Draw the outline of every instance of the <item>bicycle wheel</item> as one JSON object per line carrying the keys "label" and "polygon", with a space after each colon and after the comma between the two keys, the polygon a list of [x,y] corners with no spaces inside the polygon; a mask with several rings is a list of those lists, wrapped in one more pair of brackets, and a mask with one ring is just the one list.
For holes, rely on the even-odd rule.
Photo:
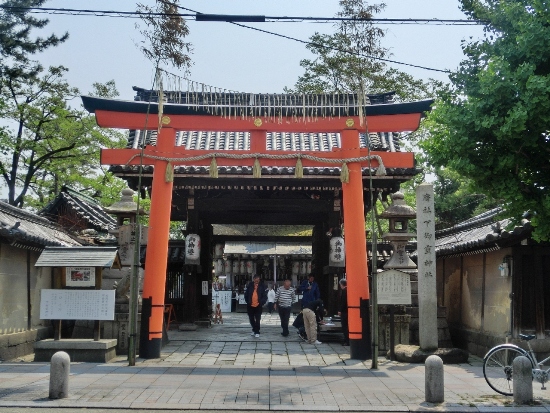
{"label": "bicycle wheel", "polygon": [[514,359],[519,356],[527,356],[532,363],[531,359],[528,357],[527,352],[515,346],[509,345],[508,346],[504,345],[493,349],[487,355],[484,360],[483,369],[484,376],[489,386],[498,393],[509,396],[513,395],[513,375],[512,364]]}

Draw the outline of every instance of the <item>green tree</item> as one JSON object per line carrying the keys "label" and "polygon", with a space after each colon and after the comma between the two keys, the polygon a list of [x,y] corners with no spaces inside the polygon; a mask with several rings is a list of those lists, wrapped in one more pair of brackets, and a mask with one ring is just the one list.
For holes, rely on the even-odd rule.
{"label": "green tree", "polygon": [[305,72],[300,76],[293,89],[286,90],[304,93],[358,93],[366,93],[373,94],[391,91],[395,91],[397,100],[403,101],[419,99],[433,96],[435,88],[439,87],[439,82],[434,81],[424,82],[396,69],[388,67],[382,59],[390,58],[389,50],[381,45],[385,31],[375,26],[370,19],[385,8],[385,4],[370,4],[365,0],[339,0],[341,9],[336,16],[354,19],[335,24],[335,34],[324,34],[316,33],[310,37],[307,48],[315,55],[315,59],[303,59],[300,63]]}
{"label": "green tree", "polygon": [[179,0],[156,0],[155,5],[152,7],[138,3],[138,12],[147,13],[142,16],[143,26],[136,25],[140,32],[144,38],[140,43],[139,48],[147,59],[154,63],[157,69],[161,63],[174,65],[176,68],[186,70],[191,66],[192,62],[188,54],[192,52],[192,47],[190,43],[184,41],[185,37],[190,33],[185,19],[179,15]]}
{"label": "green tree", "polygon": [[[91,196],[101,197],[102,192],[114,182],[114,178],[99,167],[99,149],[105,147],[121,147],[124,142],[123,134],[111,131],[103,131],[96,125],[95,118],[82,109],[73,109],[69,104],[71,100],[79,97],[79,91],[67,84],[63,77],[66,69],[62,67],[53,67],[46,71],[40,71],[33,77],[3,78],[0,99],[5,104],[0,109],[0,116],[6,124],[0,131],[0,174],[8,192],[8,203],[22,208],[28,201],[31,206],[41,207],[65,185],[89,192]],[[95,85],[99,93],[115,92],[113,82],[101,86]],[[111,189],[118,193],[111,198],[110,202],[119,196],[120,185]]]}
{"label": "green tree", "polygon": [[420,143],[434,166],[453,169],[462,176],[471,180],[476,190],[501,203],[510,215],[519,219],[527,210],[533,214],[531,222],[535,228],[534,237],[539,240],[550,240],[550,155],[550,98],[550,10],[546,0],[462,0],[462,9],[469,17],[487,22],[483,39],[462,45],[466,58],[451,76],[452,85],[442,92],[429,118],[428,127],[431,133]]}
{"label": "green tree", "polygon": [[31,37],[31,31],[35,29],[43,29],[49,21],[45,19],[38,19],[30,15],[29,8],[42,6],[45,0],[5,0],[0,7],[0,78],[10,77],[14,78],[34,76],[40,72],[41,67],[39,63],[30,59],[31,55],[63,42],[68,38],[68,32],[59,37],[53,34],[45,38],[41,37]]}

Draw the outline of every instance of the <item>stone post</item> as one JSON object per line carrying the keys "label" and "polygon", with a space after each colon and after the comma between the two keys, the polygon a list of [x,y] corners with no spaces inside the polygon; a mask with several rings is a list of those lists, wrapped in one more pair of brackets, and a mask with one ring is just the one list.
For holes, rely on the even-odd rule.
{"label": "stone post", "polygon": [[532,365],[529,359],[524,356],[518,356],[513,361],[513,391],[514,403],[519,404],[529,404],[533,402],[533,388]]}
{"label": "stone post", "polygon": [[416,191],[417,207],[417,240],[418,262],[418,289],[419,311],[419,334],[420,348],[427,351],[437,349],[438,345],[437,308],[436,269],[435,244],[435,222],[433,185],[424,183],[417,187]]}
{"label": "stone post", "polygon": [[442,403],[444,400],[444,374],[443,361],[439,356],[431,355],[425,360],[425,401],[431,403]]}
{"label": "stone post", "polygon": [[67,398],[69,394],[69,385],[70,363],[70,357],[66,352],[58,351],[52,356],[51,361],[50,373],[49,394],[49,399],[56,399]]}

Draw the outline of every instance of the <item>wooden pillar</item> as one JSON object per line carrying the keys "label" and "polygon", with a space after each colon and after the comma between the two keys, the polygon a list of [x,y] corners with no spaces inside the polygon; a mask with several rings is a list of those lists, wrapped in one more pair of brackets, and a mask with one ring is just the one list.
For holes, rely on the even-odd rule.
{"label": "wooden pillar", "polygon": [[[173,182],[166,182],[166,169],[172,165],[163,160],[156,160],[154,164],[149,225],[149,230],[143,289],[143,306],[140,337],[140,357],[148,359],[160,357],[162,342],[162,335],[168,248]],[[156,151],[157,156],[170,157],[175,145],[175,130],[170,128],[162,128],[158,136]]]}
{"label": "wooden pillar", "polygon": [[[346,259],[346,276],[347,280],[350,353],[351,359],[366,360],[372,356],[370,334],[370,320],[368,274],[367,261],[367,251],[365,227],[365,217],[363,197],[363,186],[361,164],[358,162],[348,163],[349,175],[349,183],[343,183],[343,204]],[[342,158],[360,157],[359,144],[359,130],[342,130],[341,135]]]}

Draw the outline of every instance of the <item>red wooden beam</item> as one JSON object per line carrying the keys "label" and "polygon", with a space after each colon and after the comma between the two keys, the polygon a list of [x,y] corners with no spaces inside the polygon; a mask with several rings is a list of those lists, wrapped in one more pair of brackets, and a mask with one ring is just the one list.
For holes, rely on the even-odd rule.
{"label": "red wooden beam", "polygon": [[[246,151],[196,150],[187,150],[183,147],[175,147],[170,153],[157,151],[155,146],[145,148],[144,154],[143,165],[152,165],[155,159],[147,157],[147,155],[164,157],[169,159],[194,157],[214,153],[243,154],[250,154],[254,152]],[[135,156],[128,164],[133,165],[140,165],[139,155],[141,151],[136,149],[102,149],[101,154],[101,165],[122,165],[127,164],[129,159]],[[409,152],[381,152],[371,151],[370,155],[377,155],[381,157],[386,168],[414,168],[414,154]],[[255,158],[233,159],[221,157],[216,157],[217,166],[253,166]],[[260,163],[264,165],[283,167],[295,167],[297,159],[269,159],[259,157]],[[326,152],[313,151],[302,153],[309,155],[330,159],[341,159],[346,158],[346,151],[340,151]],[[195,160],[191,161],[186,159],[177,160],[171,160],[173,165],[209,166],[211,162],[211,157],[201,160]],[[309,160],[302,158],[303,167],[341,167],[340,163],[331,163]],[[278,151],[264,151],[263,154],[276,155],[298,154],[300,152]],[[368,156],[368,149],[360,149],[360,157]],[[361,166],[368,167],[369,161],[362,161]],[[377,167],[379,162],[372,159],[372,166]]]}
{"label": "red wooden beam", "polygon": [[[306,132],[335,133],[345,129],[357,129],[363,131],[365,126],[361,127],[359,117],[321,118],[314,119],[308,122],[301,119],[297,121],[291,118],[282,118],[282,122],[267,121],[263,117],[243,119],[225,118],[220,116],[190,115],[166,115],[162,117],[165,126],[178,130],[195,131],[220,131],[233,132],[259,130],[274,132]],[[101,127],[146,130],[156,130],[158,126],[158,114],[148,114],[95,110],[97,124]],[[369,132],[394,132],[413,131],[418,128],[422,113],[408,113],[409,114],[374,115],[366,117]]]}

